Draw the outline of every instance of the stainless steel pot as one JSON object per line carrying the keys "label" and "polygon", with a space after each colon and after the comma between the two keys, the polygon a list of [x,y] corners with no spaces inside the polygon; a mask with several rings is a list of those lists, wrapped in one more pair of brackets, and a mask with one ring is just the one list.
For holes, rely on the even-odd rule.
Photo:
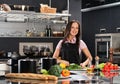
{"label": "stainless steel pot", "polygon": [[37,61],[33,59],[20,59],[18,62],[18,72],[21,73],[37,73],[36,67],[37,63]]}
{"label": "stainless steel pot", "polygon": [[49,70],[51,66],[57,64],[57,62],[55,58],[51,58],[47,57],[48,58],[41,58],[41,69],[44,69]]}

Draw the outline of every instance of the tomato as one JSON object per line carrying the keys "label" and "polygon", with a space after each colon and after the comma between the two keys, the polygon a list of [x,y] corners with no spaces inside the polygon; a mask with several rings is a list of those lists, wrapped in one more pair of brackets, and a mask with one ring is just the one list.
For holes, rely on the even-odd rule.
{"label": "tomato", "polygon": [[61,73],[63,77],[64,76],[65,77],[70,75],[70,71],[67,69],[63,69]]}
{"label": "tomato", "polygon": [[112,63],[111,62],[107,62],[105,65],[109,66],[107,67],[111,66]]}
{"label": "tomato", "polygon": [[89,67],[94,69],[95,67],[95,65],[92,65]]}
{"label": "tomato", "polygon": [[110,68],[107,66],[106,65],[103,69],[105,70],[103,71],[110,71]]}
{"label": "tomato", "polygon": [[110,70],[114,70],[114,64],[112,64],[109,66]]}
{"label": "tomato", "polygon": [[114,66],[115,70],[118,70],[118,65],[116,63]]}

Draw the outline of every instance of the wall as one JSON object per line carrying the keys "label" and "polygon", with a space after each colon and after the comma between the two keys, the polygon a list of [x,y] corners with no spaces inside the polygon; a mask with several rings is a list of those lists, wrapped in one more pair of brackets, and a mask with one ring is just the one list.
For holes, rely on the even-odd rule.
{"label": "wall", "polygon": [[71,15],[70,20],[79,20],[77,21],[81,22],[81,10],[80,12],[81,8],[81,0],[70,0],[69,12]]}
{"label": "wall", "polygon": [[36,43],[40,43],[38,42],[43,43],[47,43],[45,42],[53,43],[53,48],[54,50],[59,40],[63,38],[46,38],[48,37],[44,38],[40,38],[30,37],[31,38],[23,37],[0,37],[0,51],[11,52],[15,51],[18,52],[19,52],[20,45],[19,47],[20,44],[18,43],[25,42]]}
{"label": "wall", "polygon": [[[57,8],[57,12],[62,12],[62,10],[66,10],[67,6],[67,0],[8,0],[10,1],[6,0],[0,0],[0,4],[5,3],[11,6],[16,5],[25,5],[30,7],[34,7],[31,9],[37,12],[39,12],[40,3],[41,4],[46,4],[52,7],[56,7]],[[51,1],[51,2],[50,3],[50,1]]]}
{"label": "wall", "polygon": [[120,10],[119,12],[120,6],[115,6],[117,7],[113,7],[101,9],[87,12],[82,12],[82,28],[83,32],[82,30],[83,39],[87,44],[93,56],[95,56],[95,34],[98,33],[99,33],[101,27],[102,28],[106,28],[106,32],[110,33],[110,32],[114,33],[112,32],[116,32],[116,28],[119,27],[120,27],[120,18],[119,20],[120,16]]}

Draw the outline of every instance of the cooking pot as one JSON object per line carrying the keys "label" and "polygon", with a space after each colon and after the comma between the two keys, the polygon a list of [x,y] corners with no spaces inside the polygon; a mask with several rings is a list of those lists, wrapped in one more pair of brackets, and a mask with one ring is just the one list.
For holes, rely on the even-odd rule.
{"label": "cooking pot", "polygon": [[41,58],[41,69],[44,69],[49,70],[51,66],[55,65],[56,63],[57,65],[57,60],[54,58],[47,57],[45,58]]}
{"label": "cooking pot", "polygon": [[38,71],[36,69],[37,61],[33,59],[20,59],[18,62],[18,72],[21,73],[36,73]]}

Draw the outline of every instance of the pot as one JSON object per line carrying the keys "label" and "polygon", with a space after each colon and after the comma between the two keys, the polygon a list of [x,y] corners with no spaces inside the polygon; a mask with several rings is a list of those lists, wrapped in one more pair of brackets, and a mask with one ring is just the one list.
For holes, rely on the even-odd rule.
{"label": "pot", "polygon": [[20,59],[18,62],[18,72],[21,73],[37,73],[37,69],[36,71],[37,68],[36,65],[37,67],[37,61],[33,59]]}
{"label": "pot", "polygon": [[55,65],[56,63],[57,65],[57,60],[55,58],[51,58],[47,57],[48,58],[41,58],[41,69],[44,69],[49,70],[51,66]]}

